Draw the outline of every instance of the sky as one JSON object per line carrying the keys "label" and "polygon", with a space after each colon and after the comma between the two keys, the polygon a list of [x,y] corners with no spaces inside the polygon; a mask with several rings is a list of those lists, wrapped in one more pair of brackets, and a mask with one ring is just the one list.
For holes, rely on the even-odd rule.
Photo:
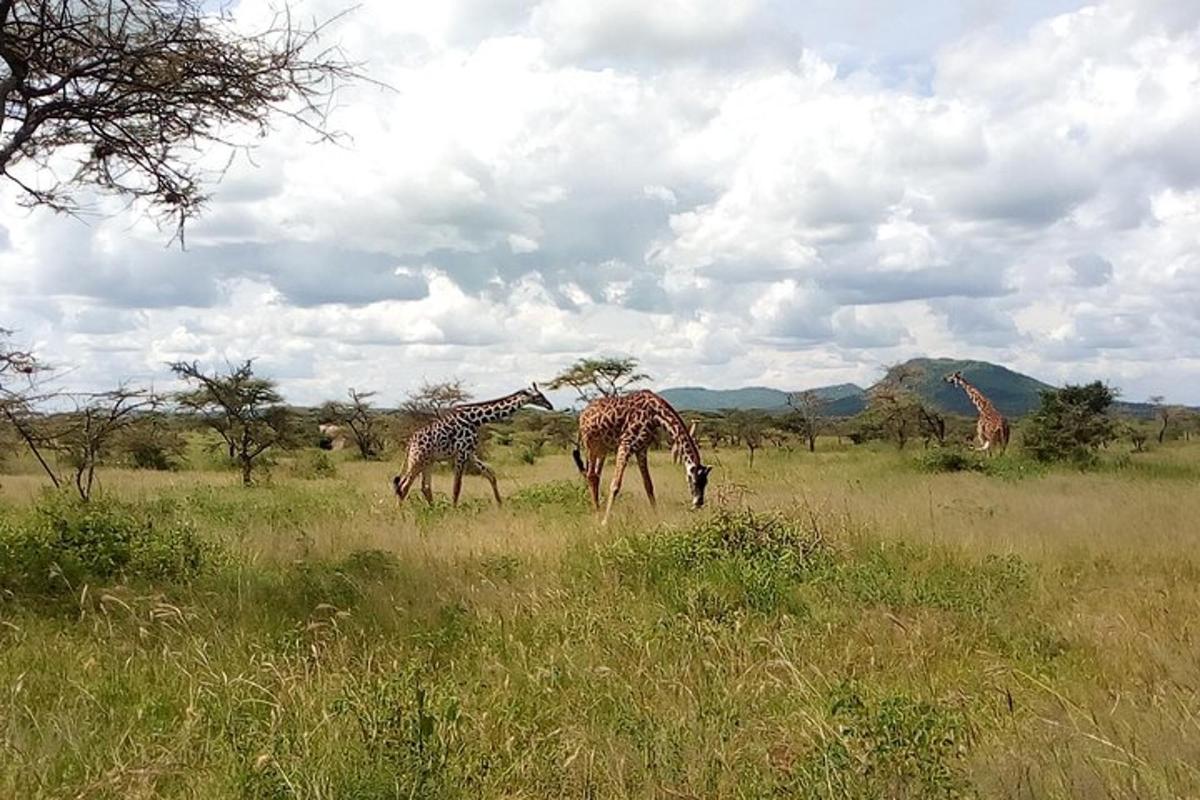
{"label": "sky", "polygon": [[[991,360],[1053,383],[1106,380],[1130,400],[1200,401],[1200,4],[1152,0],[961,2],[860,0],[541,0],[446,0],[436,3],[365,0],[326,36],[386,88],[362,83],[339,91],[328,125],[346,136],[332,145],[285,124],[233,161],[182,250],[134,210],[110,202],[86,221],[18,208],[12,187],[0,187],[0,323],[58,367],[74,389],[105,389],[127,379],[172,387],[165,362],[183,359],[213,366],[251,357],[293,403],[319,403],[356,386],[392,404],[421,383],[459,377],[481,398],[547,379],[579,357],[633,354],[659,387],[767,385],[789,390],[849,381],[869,386],[888,364],[920,355]],[[269,13],[269,0],[243,0],[233,8],[238,24],[251,29]],[[340,0],[305,0],[291,5],[320,19],[338,12]]]}

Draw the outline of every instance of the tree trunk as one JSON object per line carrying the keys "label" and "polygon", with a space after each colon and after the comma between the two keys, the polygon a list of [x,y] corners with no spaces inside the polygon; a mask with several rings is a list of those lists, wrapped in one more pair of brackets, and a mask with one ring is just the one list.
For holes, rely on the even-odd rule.
{"label": "tree trunk", "polygon": [[246,456],[242,456],[241,461],[242,485],[248,487],[252,484],[252,459]]}

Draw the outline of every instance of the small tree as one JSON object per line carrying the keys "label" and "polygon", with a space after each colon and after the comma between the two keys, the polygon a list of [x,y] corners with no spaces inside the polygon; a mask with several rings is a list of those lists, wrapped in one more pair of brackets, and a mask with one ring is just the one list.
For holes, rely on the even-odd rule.
{"label": "small tree", "polygon": [[638,371],[639,361],[632,357],[608,357],[606,358],[586,358],[580,359],[554,377],[547,385],[549,389],[573,388],[577,393],[581,401],[588,402],[600,396],[615,396],[626,392],[634,385],[649,380],[650,376]]}
{"label": "small tree", "polygon": [[802,437],[805,441],[810,452],[815,452],[815,444],[820,429],[823,410],[827,403],[826,399],[813,390],[789,395],[786,402],[790,410],[783,418],[781,423],[783,428]]}
{"label": "small tree", "polygon": [[350,430],[361,457],[365,460],[376,459],[383,450],[383,434],[379,424],[379,416],[370,401],[377,392],[361,392],[352,388],[348,390],[349,403],[331,402],[324,405],[321,416],[325,419]]}
{"label": "small tree", "polygon": [[468,402],[472,399],[472,394],[465,387],[462,381],[456,378],[446,381],[433,383],[426,381],[418,388],[410,392],[401,406],[401,411],[415,420],[423,422],[439,417],[457,405]]}
{"label": "small tree", "polygon": [[1096,380],[1087,385],[1068,385],[1060,389],[1041,392],[1041,407],[1031,415],[1025,426],[1023,445],[1036,459],[1043,461],[1074,461],[1081,464],[1088,464],[1095,460],[1097,449],[1113,440],[1117,431],[1116,423],[1108,413],[1115,399],[1115,391]]}
{"label": "small tree", "polygon": [[253,470],[256,460],[271,448],[285,443],[291,432],[292,420],[273,381],[255,376],[250,359],[236,367],[230,367],[226,374],[203,372],[197,363],[176,362],[169,365],[174,374],[196,388],[179,393],[177,399],[180,406],[196,414],[223,439],[230,458],[240,466],[243,485],[251,486]]}
{"label": "small tree", "polygon": [[44,441],[34,427],[38,417],[32,408],[38,401],[46,398],[37,394],[36,376],[46,371],[47,367],[30,352],[17,347],[11,340],[12,331],[0,327],[0,415],[8,422],[11,432],[26,445],[56,488],[61,485],[60,477],[43,452]]}
{"label": "small tree", "polygon": [[177,469],[186,452],[186,441],[180,430],[177,420],[159,410],[141,414],[115,438],[114,449],[129,465],[137,469],[156,470],[164,471]]}
{"label": "small tree", "polygon": [[761,447],[770,422],[766,414],[757,410],[730,410],[727,415],[728,428],[731,435],[745,445],[749,454],[749,466],[753,467],[755,453]]}
{"label": "small tree", "polygon": [[1176,406],[1171,406],[1164,403],[1165,398],[1161,395],[1149,397],[1149,403],[1153,405],[1155,415],[1159,423],[1159,427],[1156,435],[1157,441],[1160,445],[1164,442],[1170,426],[1186,416],[1186,409]]}
{"label": "small tree", "polygon": [[[19,188],[27,203],[64,211],[77,210],[76,195],[92,187],[131,200],[142,200],[174,221],[181,234],[183,224],[200,209],[206,197],[200,155],[219,146],[230,148],[246,144],[226,137],[243,130],[264,135],[273,117],[291,117],[322,136],[323,104],[339,81],[353,77],[353,68],[329,49],[320,50],[318,38],[323,26],[301,27],[286,13],[280,14],[262,30],[246,34],[230,17],[203,0],[0,0],[0,173]],[[18,179],[13,171],[27,163],[47,181]],[[56,159],[76,162],[59,180],[52,168]]]}
{"label": "small tree", "polygon": [[72,469],[73,484],[81,500],[89,502],[95,485],[96,470],[118,439],[136,425],[141,415],[155,410],[161,405],[161,398],[148,390],[136,390],[122,387],[112,391],[86,396],[80,400],[74,413],[56,416],[57,424],[50,427],[54,431],[48,441]]}

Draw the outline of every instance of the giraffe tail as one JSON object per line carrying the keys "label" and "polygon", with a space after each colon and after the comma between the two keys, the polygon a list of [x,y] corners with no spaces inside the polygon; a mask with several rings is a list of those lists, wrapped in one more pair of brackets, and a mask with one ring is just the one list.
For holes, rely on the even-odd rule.
{"label": "giraffe tail", "polygon": [[578,470],[582,474],[586,474],[586,469],[582,459],[580,446],[576,445],[572,452],[572,456]]}
{"label": "giraffe tail", "polygon": [[402,492],[401,492],[403,480],[403,475],[398,474],[391,480],[394,491],[397,496],[403,498]]}

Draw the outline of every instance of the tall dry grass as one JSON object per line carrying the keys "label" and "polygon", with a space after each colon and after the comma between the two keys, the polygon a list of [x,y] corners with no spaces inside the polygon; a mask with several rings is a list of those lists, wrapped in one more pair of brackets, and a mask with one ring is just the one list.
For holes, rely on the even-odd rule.
{"label": "tall dry grass", "polygon": [[[108,473],[104,488],[131,513],[204,534],[222,554],[194,575],[169,579],[126,574],[34,595],[14,583],[0,604],[0,797],[954,797],[1176,797],[1200,795],[1200,656],[1192,631],[1199,612],[1200,448],[1173,447],[1092,475],[1068,471],[929,474],[909,455],[828,445],[822,453],[759,452],[752,470],[742,452],[720,451],[710,508],[690,513],[682,475],[662,457],[653,460],[661,507],[652,512],[632,474],[609,529],[598,528],[565,454],[525,465],[503,450],[495,454],[506,506],[494,508],[483,480],[468,478],[463,507],[394,504],[388,464],[339,463],[334,478],[300,479],[279,463],[266,486],[243,491],[228,473]],[[20,537],[35,511],[35,478],[0,478],[0,533]]]}

